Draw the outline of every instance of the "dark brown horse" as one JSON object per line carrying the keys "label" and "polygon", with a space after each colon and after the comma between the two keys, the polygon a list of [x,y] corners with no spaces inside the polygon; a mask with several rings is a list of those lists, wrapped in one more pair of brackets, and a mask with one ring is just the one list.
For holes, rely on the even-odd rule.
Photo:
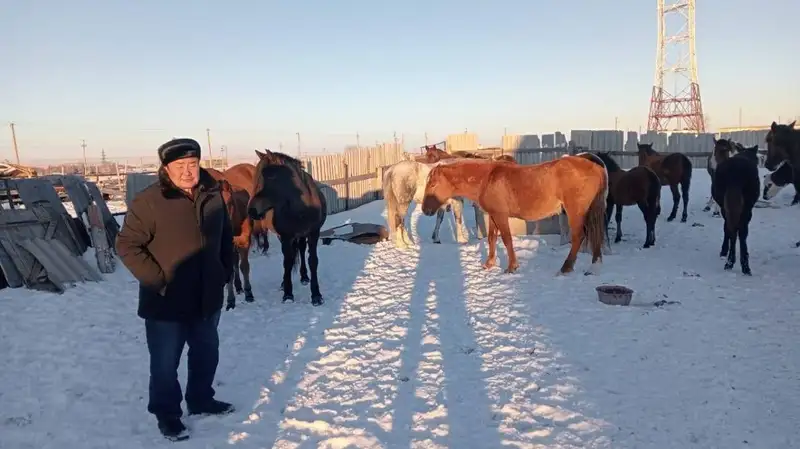
{"label": "dark brown horse", "polygon": [[221,184],[222,192],[231,222],[233,234],[234,253],[234,261],[233,278],[228,284],[226,311],[235,308],[235,300],[234,287],[237,294],[245,293],[245,301],[253,303],[254,297],[250,280],[250,272],[249,255],[253,230],[252,221],[247,214],[247,207],[250,196],[247,191],[231,183],[226,177],[226,172],[222,172],[209,168],[208,173]]}
{"label": "dark brown horse", "polygon": [[[661,154],[652,149],[652,144],[638,144],[639,166],[649,166],[658,176],[662,186],[669,185],[673,199],[673,206],[670,214],[667,218],[667,221],[673,221],[676,217],[679,203],[682,195],[683,199],[683,209],[680,222],[686,222],[688,218],[688,203],[692,172],[692,164],[688,157],[681,153]],[[678,185],[680,185],[681,191],[679,192]]]}
{"label": "dark brown horse", "polygon": [[738,238],[740,249],[740,261],[742,273],[749,276],[751,272],[749,264],[749,252],[747,242],[749,231],[749,224],[752,218],[752,211],[760,192],[760,185],[758,169],[758,147],[756,146],[738,151],[739,147],[734,143],[725,139],[715,140],[714,156],[716,163],[712,185],[712,196],[721,209],[724,222],[724,237],[719,257],[728,257],[723,269],[728,270],[733,268],[736,258],[736,242]]}
{"label": "dark brown horse", "polygon": [[795,122],[785,125],[773,122],[770,129],[765,139],[767,143],[767,155],[765,163],[765,167],[769,170],[774,172],[781,168],[781,164],[789,164],[792,168],[792,181],[796,191],[798,193],[792,203],[793,205],[798,203],[800,192],[800,130],[795,129]]}
{"label": "dark brown horse", "polygon": [[[325,198],[315,180],[303,169],[300,161],[285,154],[266,150],[262,152],[256,150],[259,161],[255,171],[254,193],[248,205],[248,215],[254,220],[265,220],[269,229],[275,232],[280,238],[283,257],[283,301],[294,301],[292,279],[292,272],[300,261],[300,281],[304,285],[310,282],[312,305],[318,306],[324,303],[317,276],[318,262],[317,250],[321,228],[327,218],[327,207]],[[305,256],[308,247],[308,270]],[[310,280],[308,274],[310,268]]]}
{"label": "dark brown horse", "polygon": [[[490,161],[474,161],[466,160],[433,168],[426,186],[422,209],[426,215],[432,215],[449,199],[455,196],[463,196],[478,204],[490,217],[487,243],[489,254],[483,266],[487,269],[495,266],[497,234],[500,234],[508,254],[508,265],[506,272],[515,272],[519,265],[515,254],[508,219],[513,217],[531,221],[543,219],[560,213],[563,207],[568,217],[571,235],[571,250],[560,270],[562,274],[573,271],[574,263],[582,243],[587,237],[592,248],[592,268],[597,268],[602,258],[601,252],[605,234],[605,215],[608,181],[605,168],[582,157],[568,156],[553,161],[528,166]],[[588,232],[584,234],[584,224]]]}
{"label": "dark brown horse", "polygon": [[646,236],[643,248],[649,248],[655,244],[655,225],[661,210],[660,203],[661,182],[653,170],[645,166],[638,166],[626,171],[621,168],[608,152],[598,152],[598,156],[604,163],[608,172],[609,182],[609,195],[607,200],[606,219],[606,227],[610,219],[615,205],[616,207],[616,232],[615,243],[620,242],[622,237],[621,224],[623,206],[637,205],[642,213],[646,224]]}

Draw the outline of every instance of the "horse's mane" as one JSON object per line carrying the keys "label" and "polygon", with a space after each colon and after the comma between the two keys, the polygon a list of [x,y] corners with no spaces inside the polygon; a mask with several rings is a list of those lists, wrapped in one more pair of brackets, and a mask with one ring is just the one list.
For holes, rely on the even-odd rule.
{"label": "horse's mane", "polygon": [[278,163],[285,165],[293,164],[302,167],[302,163],[300,160],[281,152],[269,151],[269,155],[277,160]]}
{"label": "horse's mane", "polygon": [[621,168],[615,160],[611,157],[609,153],[605,152],[599,152],[595,154],[602,160],[605,165],[608,172],[612,172],[621,171]]}

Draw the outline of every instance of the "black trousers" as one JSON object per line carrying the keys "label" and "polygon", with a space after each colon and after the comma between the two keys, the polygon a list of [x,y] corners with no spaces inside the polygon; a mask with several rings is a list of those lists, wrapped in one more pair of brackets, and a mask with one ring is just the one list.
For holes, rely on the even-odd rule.
{"label": "black trousers", "polygon": [[146,337],[150,358],[150,371],[148,411],[159,418],[182,417],[181,404],[183,397],[178,377],[178,370],[184,346],[188,344],[188,375],[185,398],[189,409],[201,408],[213,399],[215,392],[212,386],[219,360],[219,346],[218,327],[221,311],[208,318],[187,322],[174,322],[151,320],[145,320]]}

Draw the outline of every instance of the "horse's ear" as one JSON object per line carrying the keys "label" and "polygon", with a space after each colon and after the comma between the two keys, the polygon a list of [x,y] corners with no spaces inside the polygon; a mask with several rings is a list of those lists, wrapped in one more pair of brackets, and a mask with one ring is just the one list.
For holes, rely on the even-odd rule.
{"label": "horse's ear", "polygon": [[796,120],[792,122],[787,126],[791,129],[794,129],[795,123],[796,125]]}
{"label": "horse's ear", "polygon": [[771,130],[774,131],[777,129],[778,125],[774,120],[771,125]]}
{"label": "horse's ear", "polygon": [[255,152],[256,156],[260,159],[264,159],[266,156],[266,154],[258,150],[255,150]]}

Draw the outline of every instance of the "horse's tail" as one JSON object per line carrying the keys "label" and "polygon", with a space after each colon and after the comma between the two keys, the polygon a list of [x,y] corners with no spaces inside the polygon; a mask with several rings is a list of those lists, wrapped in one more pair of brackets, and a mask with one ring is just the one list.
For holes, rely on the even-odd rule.
{"label": "horse's tail", "polygon": [[292,260],[292,265],[291,269],[295,274],[298,270],[300,265],[300,259],[303,255],[301,252],[301,248],[299,244],[299,239],[304,239],[307,237],[298,237],[294,239],[292,246],[294,254]]}
{"label": "horse's tail", "polygon": [[593,253],[599,254],[602,259],[602,249],[605,242],[606,234],[606,220],[605,218],[607,205],[606,202],[609,188],[608,183],[608,173],[604,168],[603,173],[603,188],[598,190],[593,199],[585,218],[584,231],[584,237],[588,242],[591,247]]}
{"label": "horse's tail", "polygon": [[648,167],[645,167],[649,182],[646,201],[649,209],[656,211],[656,216],[660,215],[660,201],[662,185],[658,176],[653,170]]}
{"label": "horse's tail", "polygon": [[268,253],[269,248],[268,229],[265,228],[259,225],[254,226],[253,236],[255,239],[257,248],[265,255]]}
{"label": "horse's tail", "polygon": [[400,224],[400,218],[397,213],[397,210],[399,206],[399,202],[395,192],[394,191],[392,181],[392,172],[390,168],[384,173],[384,177],[382,181],[383,192],[387,216],[387,223],[389,226],[390,233],[397,229]]}
{"label": "horse's tail", "polygon": [[723,201],[724,209],[724,215],[725,225],[730,236],[731,235],[735,235],[739,225],[740,218],[742,214],[744,206],[744,199],[741,186],[729,184],[726,188]]}

